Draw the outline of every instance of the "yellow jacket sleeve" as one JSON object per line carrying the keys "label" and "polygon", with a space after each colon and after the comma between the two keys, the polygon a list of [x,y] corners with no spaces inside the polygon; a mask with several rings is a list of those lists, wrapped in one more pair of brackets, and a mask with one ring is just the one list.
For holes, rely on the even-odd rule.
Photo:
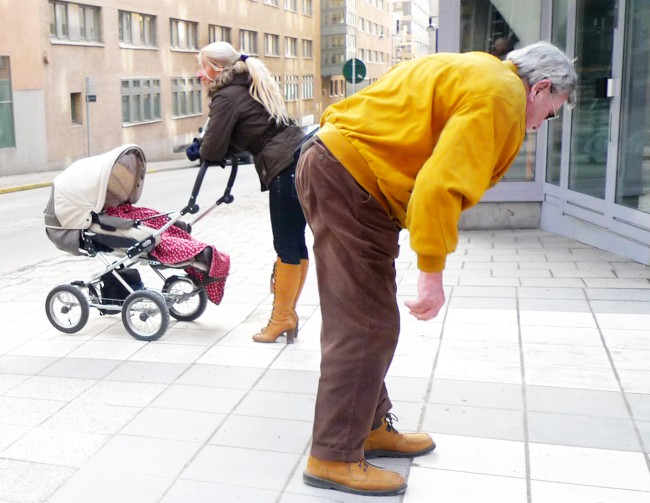
{"label": "yellow jacket sleeve", "polygon": [[485,191],[501,178],[516,156],[521,145],[522,128],[520,111],[498,96],[484,96],[466,103],[449,118],[431,155],[418,174],[407,208],[406,225],[410,233],[410,244],[418,256],[418,269],[428,272],[440,271],[444,268],[447,255],[456,249],[458,238],[457,225],[462,211],[478,203]]}

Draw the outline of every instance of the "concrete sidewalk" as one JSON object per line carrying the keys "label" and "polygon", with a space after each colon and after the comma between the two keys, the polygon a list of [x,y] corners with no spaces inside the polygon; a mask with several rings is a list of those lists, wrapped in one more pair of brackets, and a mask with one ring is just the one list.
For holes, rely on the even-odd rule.
{"label": "concrete sidewalk", "polygon": [[[264,325],[270,313],[269,274],[274,258],[266,197],[259,192],[222,207],[195,226],[195,236],[231,255],[232,267],[223,301],[194,322],[173,322],[159,342],[143,343],[128,336],[119,316],[101,316],[92,308],[88,324],[78,334],[66,335],[52,328],[45,315],[44,298],[55,285],[86,278],[103,267],[97,260],[64,255],[0,277],[0,502],[98,503],[201,502],[307,503],[375,501],[413,503],[647,503],[650,499],[650,269],[625,259],[540,230],[461,233],[459,249],[450,257],[444,280],[448,301],[437,319],[426,323],[414,321],[404,308],[401,339],[387,381],[400,431],[421,430],[432,433],[439,447],[432,454],[412,460],[377,459],[376,463],[407,475],[409,487],[403,496],[376,498],[354,496],[305,486],[301,479],[308,452],[318,375],[320,322],[315,274],[312,268],[299,307],[301,330],[295,345],[253,343],[250,336]],[[404,232],[397,269],[400,303],[414,295],[419,272]],[[160,288],[160,282],[146,269],[140,269],[148,287]]]}

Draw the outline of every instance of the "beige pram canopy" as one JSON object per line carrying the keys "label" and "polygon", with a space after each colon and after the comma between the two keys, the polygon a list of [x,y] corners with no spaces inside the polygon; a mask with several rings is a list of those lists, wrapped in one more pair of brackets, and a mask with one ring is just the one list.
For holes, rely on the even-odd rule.
{"label": "beige pram canopy", "polygon": [[146,161],[144,153],[139,146],[132,144],[125,144],[106,153],[81,159],[73,163],[54,179],[51,195],[45,210],[44,218],[48,237],[58,248],[74,255],[80,255],[80,231],[89,229],[100,213],[106,208],[126,203],[135,204],[141,196],[146,172]]}

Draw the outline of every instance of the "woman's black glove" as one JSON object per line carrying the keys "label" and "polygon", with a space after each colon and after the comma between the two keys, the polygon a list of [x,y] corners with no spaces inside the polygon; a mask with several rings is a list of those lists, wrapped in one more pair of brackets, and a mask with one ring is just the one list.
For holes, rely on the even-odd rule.
{"label": "woman's black glove", "polygon": [[193,142],[186,148],[186,154],[187,158],[191,161],[195,161],[200,159],[200,149],[201,143],[198,138],[194,138]]}

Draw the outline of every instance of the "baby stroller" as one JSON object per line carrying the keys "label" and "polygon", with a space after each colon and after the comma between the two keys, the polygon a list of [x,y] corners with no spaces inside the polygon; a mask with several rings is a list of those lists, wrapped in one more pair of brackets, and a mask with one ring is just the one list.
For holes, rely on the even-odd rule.
{"label": "baby stroller", "polygon": [[[99,310],[100,315],[121,313],[122,322],[130,335],[139,340],[155,341],[166,332],[171,317],[181,321],[192,321],[203,315],[209,300],[220,303],[229,267],[229,257],[209,245],[202,244],[189,236],[191,224],[179,220],[186,214],[199,212],[196,199],[208,166],[202,163],[188,203],[180,212],[159,213],[145,208],[139,209],[133,206],[140,198],[146,172],[145,153],[135,144],[126,144],[106,153],[76,161],[55,178],[44,216],[47,235],[56,247],[71,254],[99,258],[105,267],[87,280],[78,280],[56,286],[47,295],[45,306],[48,319],[53,326],[64,333],[76,333],[86,325],[91,307]],[[188,256],[175,256],[173,261],[165,263],[161,250],[167,237],[189,243]],[[163,282],[161,290],[145,288],[136,265],[148,265]],[[194,224],[219,204],[235,200],[230,193],[237,173],[237,163],[235,159],[224,194],[213,206],[195,219]],[[161,271],[168,268],[180,270],[186,274],[164,275]],[[174,250],[179,244],[174,241]]]}

